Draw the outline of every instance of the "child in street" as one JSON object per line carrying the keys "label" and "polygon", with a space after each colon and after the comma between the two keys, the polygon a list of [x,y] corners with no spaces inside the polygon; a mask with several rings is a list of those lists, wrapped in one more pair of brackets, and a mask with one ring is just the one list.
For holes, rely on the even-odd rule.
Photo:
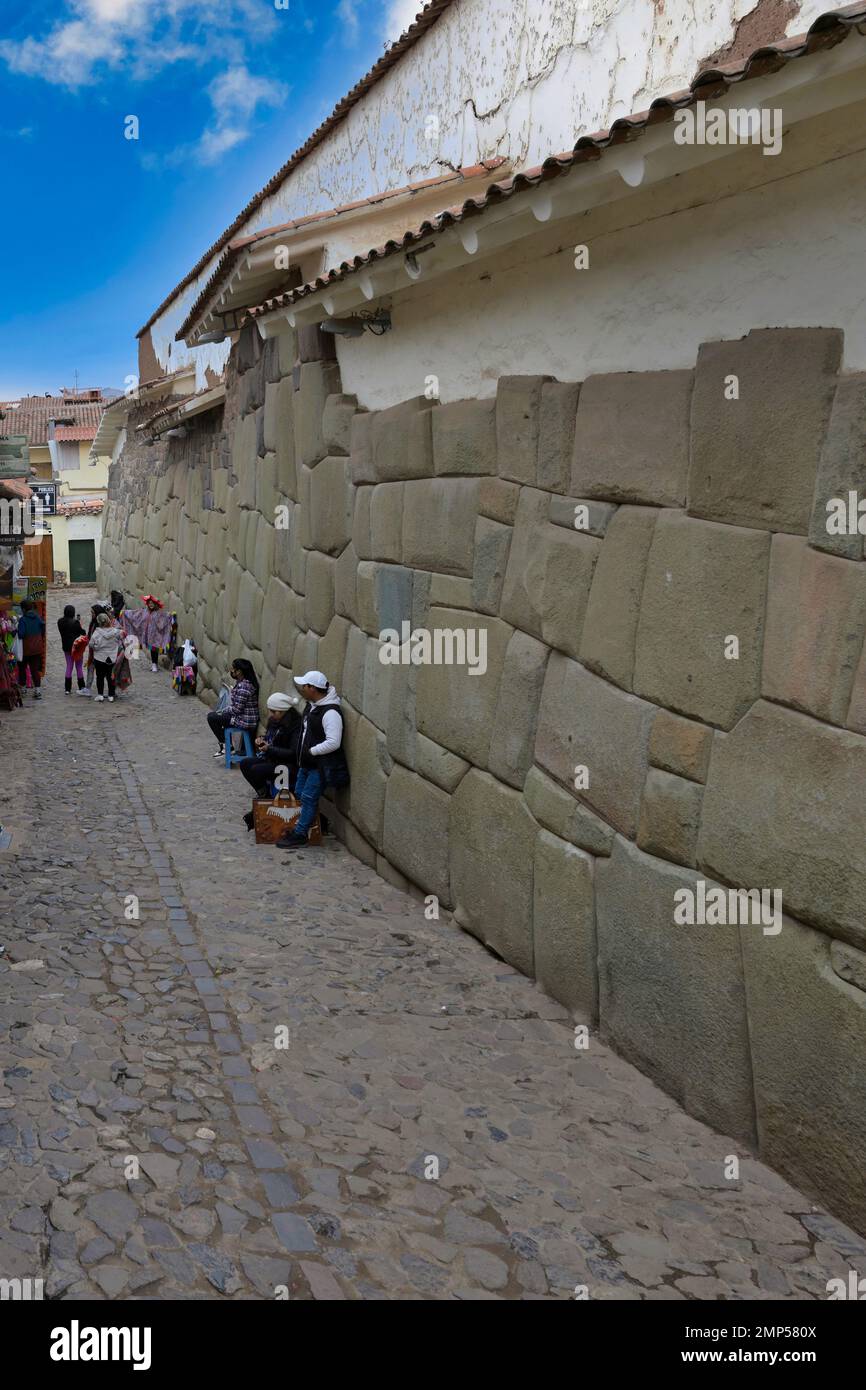
{"label": "child in street", "polygon": [[106,682],[108,686],[108,701],[113,702],[115,698],[115,689],[114,666],[123,647],[124,635],[119,626],[112,625],[112,621],[108,614],[104,612],[97,617],[96,626],[90,639],[89,646],[93,656],[97,688],[96,702],[101,702],[105,698],[103,693]]}
{"label": "child in street", "polygon": [[72,689],[72,676],[74,668],[76,674],[79,694],[86,688],[83,667],[83,648],[79,647],[79,653],[76,659],[73,649],[77,639],[87,637],[73,605],[65,605],[63,616],[57,621],[61,639],[62,649],[66,658],[65,693],[70,696]]}

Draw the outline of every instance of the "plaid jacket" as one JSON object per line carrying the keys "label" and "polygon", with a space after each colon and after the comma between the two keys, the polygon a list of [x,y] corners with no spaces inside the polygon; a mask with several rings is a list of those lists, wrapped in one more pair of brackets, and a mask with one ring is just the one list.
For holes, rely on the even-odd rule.
{"label": "plaid jacket", "polygon": [[233,687],[231,694],[231,726],[252,731],[257,728],[259,721],[258,693],[250,681],[243,679]]}

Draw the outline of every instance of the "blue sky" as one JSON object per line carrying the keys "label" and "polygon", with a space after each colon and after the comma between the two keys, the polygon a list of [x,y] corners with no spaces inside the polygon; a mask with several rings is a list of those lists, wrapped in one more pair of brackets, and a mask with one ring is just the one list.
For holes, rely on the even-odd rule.
{"label": "blue sky", "polygon": [[[75,385],[123,386],[124,377],[137,370],[135,333],[166,294],[231,221],[234,215],[306,138],[423,6],[423,0],[59,0],[53,4],[0,0],[0,153],[5,206],[0,233],[4,274],[0,304],[0,400]],[[138,140],[124,138],[128,116],[138,117]]]}

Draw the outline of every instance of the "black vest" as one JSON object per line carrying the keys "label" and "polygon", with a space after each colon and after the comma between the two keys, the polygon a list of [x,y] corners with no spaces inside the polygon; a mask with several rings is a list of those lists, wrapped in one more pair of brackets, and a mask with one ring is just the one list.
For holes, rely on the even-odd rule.
{"label": "black vest", "polygon": [[304,723],[299,742],[299,768],[320,770],[326,786],[337,787],[345,785],[349,782],[349,771],[342,741],[338,749],[329,754],[317,756],[311,754],[308,750],[325,741],[324,720],[325,713],[330,710],[337,714],[343,724],[342,714],[336,705],[319,702],[309,706],[304,716]]}

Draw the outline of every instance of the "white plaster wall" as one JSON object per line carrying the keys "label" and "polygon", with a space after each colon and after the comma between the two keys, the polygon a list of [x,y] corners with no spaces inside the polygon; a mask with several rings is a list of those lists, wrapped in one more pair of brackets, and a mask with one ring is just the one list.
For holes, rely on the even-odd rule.
{"label": "white plaster wall", "polygon": [[[437,23],[251,217],[240,235],[496,155],[509,155],[518,169],[537,165],[549,154],[572,148],[579,135],[607,127],[617,117],[645,108],[654,97],[686,86],[705,57],[732,39],[736,22],[755,7],[753,0],[566,0],[458,0]],[[213,268],[212,261],[152,327],[153,346],[164,370],[172,370],[192,360],[197,363],[197,387],[203,387],[206,366],[220,373],[228,356],[229,343],[190,350],[173,338]],[[829,7],[827,0],[806,0],[787,31],[800,32]],[[427,137],[431,117],[437,134]]]}
{"label": "white plaster wall", "polygon": [[580,381],[593,372],[690,368],[703,341],[741,337],[754,327],[834,326],[845,330],[844,369],[866,371],[866,294],[862,282],[863,228],[866,224],[866,152],[862,151],[758,188],[590,239],[590,270],[575,271],[570,230],[543,256],[537,238],[490,265],[491,278],[480,280],[478,270],[462,272],[459,285],[416,287],[392,307],[393,331],[379,338],[336,339],[343,387],[369,409],[381,408],[423,393],[427,375],[438,376],[441,401],[493,395],[500,375],[544,373],[565,381]]}

